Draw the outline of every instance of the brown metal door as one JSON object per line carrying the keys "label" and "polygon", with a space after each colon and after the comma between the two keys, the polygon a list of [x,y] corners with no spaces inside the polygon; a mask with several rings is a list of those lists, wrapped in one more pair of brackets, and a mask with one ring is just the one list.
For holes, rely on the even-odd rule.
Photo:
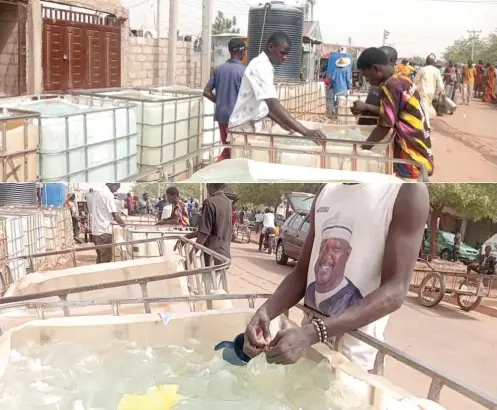
{"label": "brown metal door", "polygon": [[67,91],[67,69],[64,57],[65,49],[65,27],[55,24],[45,23],[43,29],[43,67],[44,91]]}
{"label": "brown metal door", "polygon": [[102,18],[98,16],[58,9],[44,8],[43,13],[44,18],[43,55],[44,91],[52,91],[67,92],[72,90],[94,88],[119,87],[121,78],[121,56],[120,49],[121,45],[120,28],[118,23],[109,18]]}

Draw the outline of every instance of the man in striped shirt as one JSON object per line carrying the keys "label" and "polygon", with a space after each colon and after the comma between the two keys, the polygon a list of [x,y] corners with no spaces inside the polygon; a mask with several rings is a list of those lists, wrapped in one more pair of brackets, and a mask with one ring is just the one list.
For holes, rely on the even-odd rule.
{"label": "man in striped shirt", "polygon": [[[380,96],[381,100],[378,124],[369,137],[367,142],[381,142],[392,129],[394,133],[394,158],[414,161],[424,166],[428,175],[432,175],[434,166],[430,135],[427,119],[420,103],[420,96],[414,83],[407,77],[395,73],[395,69],[391,65],[386,54],[382,50],[372,47],[363,51],[358,60],[357,65],[363,76],[367,77],[372,85],[380,86]],[[395,164],[395,170],[398,177],[405,179],[418,179],[420,175],[420,170],[411,164]],[[362,149],[371,149],[371,145],[365,144]]]}

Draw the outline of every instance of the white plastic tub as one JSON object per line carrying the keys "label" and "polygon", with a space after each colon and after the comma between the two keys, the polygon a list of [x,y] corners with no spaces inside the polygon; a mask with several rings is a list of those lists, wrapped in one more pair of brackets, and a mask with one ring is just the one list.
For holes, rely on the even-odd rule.
{"label": "white plastic tub", "polygon": [[48,96],[27,96],[2,99],[3,106],[38,112],[41,116],[40,150],[39,159],[39,176],[42,181],[80,182],[111,181],[123,179],[136,173],[136,157],[137,135],[134,106],[123,102],[116,104],[109,103],[96,107],[78,103],[78,97],[66,96],[56,98]]}
{"label": "white plastic tub", "polygon": [[[274,148],[291,150],[306,151],[301,153],[278,152],[275,162],[284,165],[294,165],[318,168],[322,167],[322,159],[318,154],[322,152],[324,148],[310,140],[295,138],[274,138]],[[321,129],[328,137],[330,141],[339,139],[353,141],[366,141],[374,127],[353,125],[338,125],[301,121],[303,125],[310,129]],[[262,130],[259,134],[265,134],[269,136],[257,135],[247,135],[249,147],[270,148],[270,135],[282,135],[289,134],[276,124],[269,130]],[[271,162],[272,152],[262,149],[245,150],[242,148],[231,148],[232,159],[245,158],[261,162]],[[337,157],[326,157],[324,161],[324,168],[349,171],[353,169],[352,159],[341,159]],[[385,173],[385,167],[383,163],[360,159],[356,159],[357,171]],[[342,143],[328,143],[325,152],[330,153],[353,155],[353,144]],[[371,150],[362,150],[356,146],[357,153],[364,157],[378,157],[385,156],[385,148],[375,148]],[[244,145],[245,137],[240,134],[231,134],[233,145]]]}
{"label": "white plastic tub", "polygon": [[[142,315],[132,315],[120,317],[106,316],[93,316],[73,318],[56,318],[39,321],[31,321],[9,331],[0,337],[0,379],[2,378],[8,365],[11,350],[30,344],[40,345],[56,341],[67,341],[81,344],[87,347],[100,347],[104,344],[116,340],[136,342],[138,346],[156,348],[170,345],[185,346],[189,339],[194,339],[203,344],[215,346],[219,341],[232,339],[236,335],[244,330],[254,311],[238,310],[218,311],[193,313],[181,312],[174,313],[169,321],[165,322],[156,314]],[[405,390],[391,383],[383,377],[371,375],[349,361],[342,354],[332,351],[323,345],[317,345],[307,351],[306,357],[316,363],[325,360],[337,379],[349,387],[365,403],[370,403],[375,410],[443,410],[442,406],[430,401],[416,398]],[[296,325],[284,317],[279,317],[271,323],[273,335],[279,330]]]}
{"label": "white plastic tub", "polygon": [[0,217],[0,230],[6,238],[6,246],[8,258],[11,259],[7,262],[8,274],[6,276],[7,285],[25,276],[26,274],[26,262],[21,259],[12,259],[21,257],[25,255],[24,245],[23,224],[21,217],[10,218]]}
{"label": "white plastic tub", "polygon": [[153,166],[176,159],[200,148],[200,131],[199,123],[201,116],[200,97],[167,93],[163,95],[154,94],[146,90],[128,89],[121,89],[113,91],[97,90],[90,92],[78,92],[79,100],[98,105],[101,99],[112,101],[117,100],[126,101],[135,105],[135,110],[138,135],[137,145],[138,143],[137,161],[138,171],[144,170],[148,167]]}
{"label": "white plastic tub", "polygon": [[38,113],[2,108],[2,100],[0,97],[0,155],[16,154],[9,157],[0,159],[0,182],[31,182],[37,180],[38,168],[38,161],[39,125],[40,119]]}

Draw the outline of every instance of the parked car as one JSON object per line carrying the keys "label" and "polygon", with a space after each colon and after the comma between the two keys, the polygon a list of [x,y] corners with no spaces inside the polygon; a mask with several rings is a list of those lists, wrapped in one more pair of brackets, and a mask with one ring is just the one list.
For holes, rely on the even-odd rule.
{"label": "parked car", "polygon": [[[440,256],[441,259],[448,261],[452,259],[452,252],[454,241],[455,235],[452,233],[444,231],[438,231],[438,242],[437,240],[438,247],[437,252]],[[460,248],[458,257],[460,261],[466,264],[476,261],[479,251],[478,250],[467,245],[462,243]],[[429,255],[430,249],[431,231],[427,230],[425,235],[424,246],[424,252]]]}
{"label": "parked car", "polygon": [[276,262],[281,265],[285,265],[289,259],[297,260],[301,249],[309,231],[310,225],[308,220],[313,201],[314,195],[306,193],[291,193],[288,197],[288,202],[293,211],[293,213],[285,222],[281,228],[277,241],[276,250]]}

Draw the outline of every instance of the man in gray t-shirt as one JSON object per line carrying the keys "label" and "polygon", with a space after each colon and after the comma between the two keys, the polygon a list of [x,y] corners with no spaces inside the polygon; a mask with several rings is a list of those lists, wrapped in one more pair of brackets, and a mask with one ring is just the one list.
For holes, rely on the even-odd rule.
{"label": "man in gray t-shirt", "polygon": [[[246,47],[244,41],[240,38],[234,38],[229,41],[228,46],[231,58],[224,63],[215,68],[211,78],[205,88],[203,95],[212,102],[216,104],[214,116],[214,120],[218,122],[220,131],[220,138],[223,144],[228,144],[227,137],[227,131],[229,120],[237,100],[240,87],[244,72],[246,67],[241,63],[245,52]],[[230,159],[230,149],[224,149],[219,159]]]}
{"label": "man in gray t-shirt", "polygon": [[[360,114],[371,117],[379,117],[379,109],[381,102],[381,89],[377,86],[371,86],[370,90],[365,102],[361,101],[356,101],[351,111],[356,115]],[[379,48],[388,56],[391,65],[395,66],[397,58],[397,51],[393,47],[387,46],[383,46]],[[359,118],[358,125],[376,125],[378,121],[377,118]]]}

